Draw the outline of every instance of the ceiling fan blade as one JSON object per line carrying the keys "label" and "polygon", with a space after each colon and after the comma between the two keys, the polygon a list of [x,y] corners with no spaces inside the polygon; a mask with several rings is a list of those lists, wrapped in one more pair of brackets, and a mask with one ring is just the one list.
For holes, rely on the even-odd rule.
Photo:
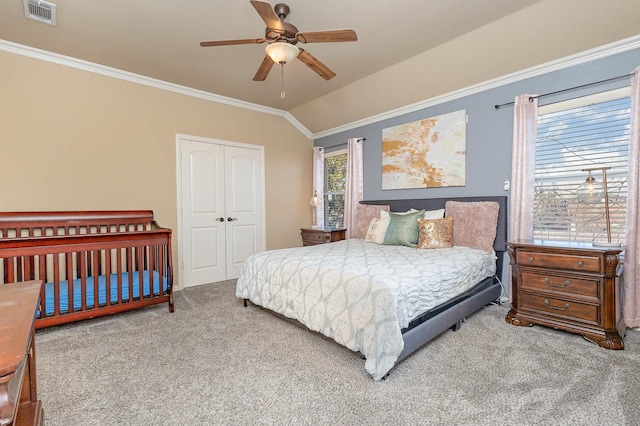
{"label": "ceiling fan blade", "polygon": [[231,45],[254,44],[260,44],[266,41],[264,38],[254,39],[248,39],[228,40],[210,41],[206,41],[200,42],[200,47],[224,46]]}
{"label": "ceiling fan blade", "polygon": [[311,32],[299,33],[296,36],[299,41],[305,43],[337,42],[346,42],[357,41],[357,33],[352,29],[344,29],[340,30],[335,30]]}
{"label": "ceiling fan blade", "polygon": [[273,60],[267,55],[266,55],[262,62],[253,78],[254,81],[264,81],[274,64]]}
{"label": "ceiling fan blade", "polygon": [[325,65],[313,56],[303,49],[300,48],[298,58],[310,68],[326,80],[330,80],[331,78],[335,77],[336,74]]}
{"label": "ceiling fan blade", "polygon": [[266,24],[268,28],[273,29],[280,30],[284,31],[284,27],[282,23],[269,3],[261,1],[251,0],[250,2],[254,7],[263,20]]}

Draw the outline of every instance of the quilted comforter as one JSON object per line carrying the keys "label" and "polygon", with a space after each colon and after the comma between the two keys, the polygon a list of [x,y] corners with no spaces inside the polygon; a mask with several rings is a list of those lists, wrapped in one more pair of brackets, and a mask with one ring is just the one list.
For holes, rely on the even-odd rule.
{"label": "quilted comforter", "polygon": [[246,259],[237,282],[236,296],[299,321],[310,329],[321,333],[352,350],[361,352],[366,358],[365,369],[376,380],[381,380],[394,365],[404,346],[401,330],[407,327],[412,319],[462,293],[483,279],[495,273],[495,255],[471,248],[457,246],[452,248],[424,250],[400,246],[378,245],[358,238],[333,243],[297,248],[275,250],[258,253]]}

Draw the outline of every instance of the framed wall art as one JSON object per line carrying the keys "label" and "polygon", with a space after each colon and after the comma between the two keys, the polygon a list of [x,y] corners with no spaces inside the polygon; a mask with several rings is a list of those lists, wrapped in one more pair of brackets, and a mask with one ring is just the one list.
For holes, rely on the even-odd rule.
{"label": "framed wall art", "polygon": [[466,110],[462,110],[383,129],[382,134],[382,190],[442,187],[466,186]]}

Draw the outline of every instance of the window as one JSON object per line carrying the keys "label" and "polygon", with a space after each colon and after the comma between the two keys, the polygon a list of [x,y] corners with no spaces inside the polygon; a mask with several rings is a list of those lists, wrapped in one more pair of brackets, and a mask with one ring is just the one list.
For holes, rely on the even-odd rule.
{"label": "window", "polygon": [[534,219],[534,238],[550,240],[607,241],[605,205],[602,184],[603,175],[601,170],[590,172],[596,183],[595,194],[585,183],[590,173],[582,169],[602,167],[611,167],[606,171],[609,203],[612,242],[624,242],[627,192],[630,116],[630,88],[625,88],[540,107],[538,114],[535,172]]}
{"label": "window", "polygon": [[325,228],[340,228],[344,227],[344,215],[345,195],[346,181],[347,159],[347,149],[325,153],[324,168],[324,174],[325,178],[324,187],[324,206]]}

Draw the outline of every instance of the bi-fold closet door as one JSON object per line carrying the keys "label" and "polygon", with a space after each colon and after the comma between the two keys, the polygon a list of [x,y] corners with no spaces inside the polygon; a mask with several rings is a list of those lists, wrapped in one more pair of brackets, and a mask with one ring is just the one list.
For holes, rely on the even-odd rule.
{"label": "bi-fold closet door", "polygon": [[183,137],[179,139],[180,149],[180,201],[182,285],[186,287],[236,278],[245,259],[250,255],[265,249],[264,232],[264,212],[263,153],[262,148],[248,145],[216,143]]}

